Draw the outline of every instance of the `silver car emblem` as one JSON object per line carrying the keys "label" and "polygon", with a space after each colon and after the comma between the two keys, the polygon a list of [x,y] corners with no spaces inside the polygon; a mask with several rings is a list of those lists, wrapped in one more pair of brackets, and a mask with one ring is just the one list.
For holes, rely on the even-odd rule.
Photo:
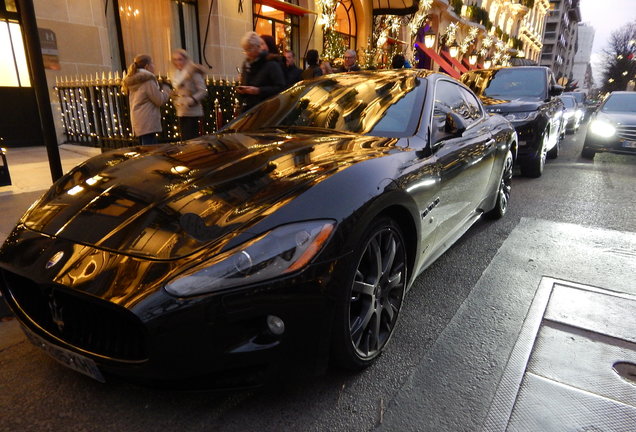
{"label": "silver car emblem", "polygon": [[50,258],[47,262],[45,266],[46,269],[49,269],[56,265],[63,257],[65,252],[59,251]]}
{"label": "silver car emblem", "polygon": [[60,332],[62,332],[65,324],[63,318],[63,310],[62,306],[58,304],[52,292],[49,296],[49,309],[53,323],[57,326]]}

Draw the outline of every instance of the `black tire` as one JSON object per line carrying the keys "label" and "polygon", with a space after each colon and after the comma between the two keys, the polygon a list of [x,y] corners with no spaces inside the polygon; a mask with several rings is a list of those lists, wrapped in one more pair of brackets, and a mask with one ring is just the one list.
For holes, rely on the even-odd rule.
{"label": "black tire", "polygon": [[520,166],[521,172],[522,175],[527,177],[536,178],[540,177],[543,173],[547,155],[547,142],[549,138],[549,134],[547,128],[542,136],[540,148],[538,152],[537,158],[524,161]]}
{"label": "black tire", "polygon": [[506,213],[510,199],[512,178],[513,176],[513,158],[512,154],[509,150],[504,161],[502,173],[499,185],[495,207],[485,214],[486,217],[493,220],[502,218]]}
{"label": "black tire", "polygon": [[581,156],[582,158],[592,160],[594,157],[596,153],[595,151],[584,146],[581,152]]}
{"label": "black tire", "polygon": [[403,301],[408,277],[406,248],[401,230],[391,218],[383,217],[376,220],[365,232],[350,259],[343,262],[345,283],[338,292],[337,297],[332,344],[333,361],[339,366],[351,370],[360,370],[371,365],[384,349],[394,330]]}

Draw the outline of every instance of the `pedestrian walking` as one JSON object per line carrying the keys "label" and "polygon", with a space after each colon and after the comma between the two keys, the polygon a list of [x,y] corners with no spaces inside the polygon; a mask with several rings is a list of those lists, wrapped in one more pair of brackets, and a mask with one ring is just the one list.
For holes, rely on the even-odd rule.
{"label": "pedestrian walking", "polygon": [[150,56],[142,54],[135,57],[123,80],[122,91],[129,96],[130,116],[134,135],[138,137],[141,145],[157,144],[157,134],[162,131],[160,106],[169,100],[167,89],[162,90],[154,73],[154,65]]}
{"label": "pedestrian walking", "polygon": [[302,70],[296,66],[295,61],[295,55],[293,51],[287,50],[285,53],[285,61],[284,72],[286,84],[286,87],[290,87],[301,79]]}
{"label": "pedestrian walking", "polygon": [[278,93],[284,89],[285,85],[285,81],[282,69],[280,63],[274,60],[268,59],[268,49],[263,39],[256,33],[252,31],[245,34],[241,41],[241,45],[246,55],[241,72],[241,84],[236,89],[243,106],[243,111],[247,111],[262,101]]}
{"label": "pedestrian walking", "polygon": [[309,49],[311,50],[307,51],[306,58],[307,67],[303,71],[301,74],[301,80],[309,79],[317,77],[322,75],[322,71],[319,65],[319,58],[318,51],[314,49]]}
{"label": "pedestrian walking", "polygon": [[359,71],[361,70],[357,62],[357,55],[355,50],[351,49],[345,51],[343,58],[345,59],[343,65],[338,68],[337,72],[342,72]]}
{"label": "pedestrian walking", "polygon": [[205,70],[203,66],[194,63],[187,52],[182,49],[176,49],[172,55],[172,63],[174,67],[171,78],[173,89],[172,97],[178,120],[181,138],[184,140],[192,139],[201,135],[201,123],[203,116],[203,110],[202,101],[207,97],[207,89],[205,79]]}

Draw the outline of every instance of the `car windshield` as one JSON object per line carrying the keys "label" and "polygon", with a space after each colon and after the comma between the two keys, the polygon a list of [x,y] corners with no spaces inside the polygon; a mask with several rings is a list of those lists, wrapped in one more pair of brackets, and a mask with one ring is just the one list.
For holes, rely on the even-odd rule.
{"label": "car windshield", "polygon": [[572,108],[576,107],[576,102],[574,98],[572,97],[562,97],[561,99],[564,104],[565,107],[568,108]]}
{"label": "car windshield", "polygon": [[312,128],[364,134],[386,137],[404,137],[414,135],[420,118],[425,92],[425,81],[412,74],[401,74],[389,73],[369,74],[361,73],[335,75],[315,80],[301,82],[284,92],[266,101],[229,123],[222,131],[248,132],[266,128]]}
{"label": "car windshield", "polygon": [[605,102],[602,107],[601,111],[606,112],[636,112],[636,93],[622,93],[618,94],[612,94]]}
{"label": "car windshield", "polygon": [[473,89],[478,95],[495,98],[515,98],[522,97],[543,98],[546,92],[545,84],[546,78],[544,69],[524,68],[503,68],[505,69],[478,71],[466,75],[463,81]]}

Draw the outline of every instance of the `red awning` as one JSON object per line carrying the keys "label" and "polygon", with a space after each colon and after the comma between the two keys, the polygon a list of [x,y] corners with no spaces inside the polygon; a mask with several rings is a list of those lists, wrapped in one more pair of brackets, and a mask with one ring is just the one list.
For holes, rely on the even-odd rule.
{"label": "red awning", "polygon": [[454,78],[459,79],[461,74],[455,70],[452,66],[441,57],[432,49],[426,47],[417,43],[414,45],[429,57],[436,63],[438,64],[443,71]]}
{"label": "red awning", "polygon": [[442,56],[446,59],[461,73],[465,73],[468,69],[463,66],[458,60],[450,55],[451,54],[444,50],[441,50],[440,52]]}
{"label": "red awning", "polygon": [[253,0],[253,3],[256,3],[272,7],[274,8],[292,15],[301,16],[308,14],[312,14],[317,15],[317,12],[280,0]]}

